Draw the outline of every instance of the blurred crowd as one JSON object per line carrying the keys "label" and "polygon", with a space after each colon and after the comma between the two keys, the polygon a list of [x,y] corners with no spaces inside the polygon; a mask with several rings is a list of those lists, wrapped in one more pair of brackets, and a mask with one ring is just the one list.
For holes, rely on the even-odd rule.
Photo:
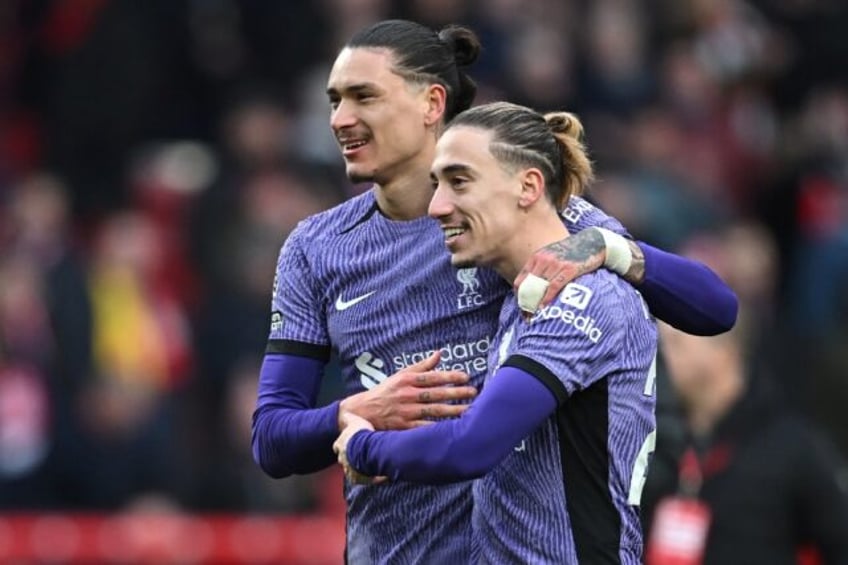
{"label": "blurred crowd", "polygon": [[[479,85],[478,101],[509,99],[541,110],[568,109],[582,116],[599,179],[589,196],[643,240],[696,257],[713,267],[738,293],[746,321],[746,344],[794,409],[813,420],[845,455],[848,450],[848,200],[848,5],[842,0],[329,0],[294,2],[261,0],[10,0],[0,3],[0,509],[116,509],[163,505],[195,511],[312,512],[342,499],[337,473],[271,481],[251,461],[249,435],[258,372],[269,326],[271,286],[278,248],[298,221],[364,189],[346,181],[339,151],[329,131],[325,80],[336,51],[358,28],[380,19],[402,16],[438,27],[455,21],[475,28],[485,47],[472,73]],[[674,413],[674,391],[665,378],[659,410]],[[341,388],[330,369],[323,396],[332,398]]]}

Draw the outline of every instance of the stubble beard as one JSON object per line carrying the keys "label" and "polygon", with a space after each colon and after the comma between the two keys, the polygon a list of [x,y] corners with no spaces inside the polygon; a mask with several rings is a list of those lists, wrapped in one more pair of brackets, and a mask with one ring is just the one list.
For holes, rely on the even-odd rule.
{"label": "stubble beard", "polygon": [[348,169],[347,176],[350,181],[355,184],[370,182],[375,182],[376,175],[376,171],[368,172],[364,172],[353,170]]}
{"label": "stubble beard", "polygon": [[458,270],[461,269],[472,268],[477,266],[475,262],[471,259],[458,259],[452,255],[451,259],[451,263],[454,268]]}

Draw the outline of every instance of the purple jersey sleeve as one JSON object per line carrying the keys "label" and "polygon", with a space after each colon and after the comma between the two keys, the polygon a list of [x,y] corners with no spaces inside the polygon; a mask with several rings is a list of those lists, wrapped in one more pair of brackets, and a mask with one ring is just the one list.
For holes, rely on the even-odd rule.
{"label": "purple jersey sleeve", "polygon": [[[639,289],[653,314],[659,319],[685,332],[695,335],[715,335],[730,330],[735,323],[739,303],[732,290],[712,271],[701,263],[655,248],[643,242],[637,242],[645,256],[646,277]],[[570,232],[574,233],[592,227],[601,227],[630,238],[630,234],[620,222],[583,198],[573,196],[561,214]]]}
{"label": "purple jersey sleeve", "polygon": [[335,461],[332,444],[338,434],[338,401],[319,409],[315,407],[323,373],[323,362],[307,357],[288,355],[266,354],[260,373],[257,405],[253,416],[252,433],[252,448],[254,459],[267,474],[277,478],[295,474],[305,474],[327,467]]}
{"label": "purple jersey sleeve", "polygon": [[645,257],[645,280],[639,288],[654,315],[661,320],[689,334],[706,336],[720,334],[732,328],[736,320],[738,309],[738,300],[733,291],[711,270],[704,265],[693,260],[660,250],[638,241]]}
{"label": "purple jersey sleeve", "polygon": [[535,377],[515,368],[502,368],[487,384],[480,395],[462,417],[407,431],[371,432],[359,432],[352,437],[347,448],[348,460],[355,469],[370,476],[387,476],[394,481],[406,481],[436,484],[470,479],[481,476],[490,470],[512,451],[515,446],[552,414],[556,407],[556,399],[548,387]]}
{"label": "purple jersey sleeve", "polygon": [[[273,353],[290,353],[305,354],[326,360],[329,356],[329,345],[330,341],[327,330],[325,299],[313,270],[308,261],[308,256],[305,248],[307,236],[299,226],[288,238],[282,248],[278,259],[273,287],[271,323],[268,352]],[[312,351],[304,351],[303,347],[297,347],[293,350],[288,344],[310,344],[316,346]]]}
{"label": "purple jersey sleeve", "polygon": [[324,303],[316,277],[307,259],[306,246],[307,237],[302,223],[289,237],[280,252],[273,285],[271,323],[266,353],[260,373],[257,402],[252,425],[252,449],[254,458],[264,471],[275,478],[298,473],[309,473],[326,467],[334,461],[332,443],[338,433],[337,417],[338,403],[315,409],[325,364],[330,354]]}

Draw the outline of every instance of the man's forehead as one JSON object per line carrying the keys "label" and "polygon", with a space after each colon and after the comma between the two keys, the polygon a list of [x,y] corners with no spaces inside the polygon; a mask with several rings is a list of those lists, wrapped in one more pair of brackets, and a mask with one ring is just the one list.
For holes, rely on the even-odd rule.
{"label": "man's forehead", "polygon": [[438,141],[432,170],[437,173],[441,172],[449,167],[453,170],[460,165],[470,169],[481,166],[493,158],[489,150],[490,132],[477,128],[460,126],[448,129]]}
{"label": "man's forehead", "polygon": [[366,48],[358,47],[354,48],[346,47],[339,54],[332,68],[328,81],[328,88],[343,89],[353,84],[359,84],[370,83],[375,84],[387,81],[393,77],[400,78],[398,74],[393,73],[392,68],[393,61],[391,51],[384,48]]}

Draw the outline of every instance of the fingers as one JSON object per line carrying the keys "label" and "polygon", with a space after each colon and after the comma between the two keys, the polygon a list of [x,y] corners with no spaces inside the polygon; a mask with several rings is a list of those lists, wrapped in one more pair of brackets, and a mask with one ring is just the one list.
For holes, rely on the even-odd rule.
{"label": "fingers", "polygon": [[539,277],[549,281],[559,272],[562,263],[558,258],[554,256],[541,251],[534,256],[533,267],[529,272]]}
{"label": "fingers", "polygon": [[438,420],[459,417],[469,408],[469,404],[416,403],[415,403],[394,406],[391,413],[382,418],[376,428],[382,430],[402,430],[409,429],[432,423]]}
{"label": "fingers", "polygon": [[469,408],[469,404],[419,404],[409,406],[404,410],[405,422],[405,427],[418,427],[418,422],[425,421],[430,421],[439,419],[459,417],[463,413]]}
{"label": "fingers", "polygon": [[355,431],[363,429],[374,431],[373,425],[366,419],[352,412],[340,410],[338,419],[340,428],[343,431],[349,428]]}
{"label": "fingers", "polygon": [[571,278],[564,274],[561,273],[553,277],[539,304],[539,308],[543,308],[551,303],[560,293],[571,280]]}
{"label": "fingers", "polygon": [[459,387],[426,388],[428,389],[418,391],[416,400],[421,403],[426,403],[441,402],[473,399],[477,393],[476,387],[468,386],[463,386]]}
{"label": "fingers", "polygon": [[348,465],[346,464],[342,464],[345,476],[346,476],[350,483],[361,485],[373,485],[382,483],[387,481],[389,479],[385,476],[375,477],[371,477],[360,473]]}
{"label": "fingers", "polygon": [[406,368],[405,371],[429,371],[434,369],[439,365],[441,352],[437,350],[433,352],[430,356]]}
{"label": "fingers", "polygon": [[459,385],[467,383],[471,378],[465,373],[458,371],[428,371],[411,375],[414,385],[418,387],[437,387],[445,385]]}
{"label": "fingers", "polygon": [[563,289],[580,274],[571,262],[564,261],[553,255],[539,252],[526,263],[523,271],[515,281],[516,294],[522,310],[527,313],[533,313],[550,304]]}
{"label": "fingers", "polygon": [[436,422],[432,420],[416,420],[408,423],[408,429],[410,429],[435,424]]}
{"label": "fingers", "polygon": [[354,422],[357,416],[351,412],[344,410],[340,409],[338,416],[338,422],[340,431],[344,430]]}
{"label": "fingers", "polygon": [[516,293],[530,274],[535,276],[550,281],[560,271],[562,262],[554,256],[549,254],[543,250],[536,253],[526,262],[521,271],[514,281],[513,286]]}
{"label": "fingers", "polygon": [[522,311],[529,312],[535,312],[539,306],[539,304],[549,286],[548,281],[538,276],[531,273],[524,281],[519,288],[517,292],[517,301]]}

